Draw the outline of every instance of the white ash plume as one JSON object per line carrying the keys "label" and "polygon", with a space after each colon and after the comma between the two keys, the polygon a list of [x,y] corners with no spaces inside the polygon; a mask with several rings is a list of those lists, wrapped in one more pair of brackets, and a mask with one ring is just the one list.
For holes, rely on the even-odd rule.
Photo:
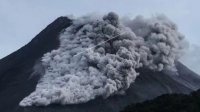
{"label": "white ash plume", "polygon": [[177,32],[176,25],[164,17],[158,17],[150,19],[144,19],[140,17],[122,24],[117,14],[112,12],[102,17],[98,18],[89,16],[86,16],[75,20],[73,24],[66,29],[64,33],[60,35],[60,47],[56,50],[54,50],[44,55],[42,62],[45,69],[45,74],[40,80],[35,91],[21,101],[20,104],[22,106],[41,105],[45,106],[53,103],[66,104],[72,104],[83,103],[93,99],[99,96],[106,98],[112,95],[119,94],[123,94],[135,80],[139,73],[137,73],[135,69],[142,67],[146,67],[153,70],[160,71],[164,69],[170,69],[174,68],[174,61],[178,59],[183,47],[181,44],[183,40],[183,36]]}

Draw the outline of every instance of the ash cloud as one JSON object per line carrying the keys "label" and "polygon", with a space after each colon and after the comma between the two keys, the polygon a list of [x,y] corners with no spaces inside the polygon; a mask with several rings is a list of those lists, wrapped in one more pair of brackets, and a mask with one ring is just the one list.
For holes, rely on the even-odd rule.
{"label": "ash cloud", "polygon": [[20,102],[20,106],[26,106],[39,105],[45,106],[54,103],[63,104],[61,105],[83,103],[100,96],[104,98],[118,94],[124,94],[125,92],[135,80],[140,73],[135,72],[137,68],[144,67],[157,71],[168,70],[175,70],[174,62],[179,58],[184,48],[183,42],[184,38],[177,30],[176,25],[164,16],[153,17],[149,19],[145,19],[141,15],[132,20],[122,21],[119,18],[117,14],[112,12],[102,17],[86,16],[75,19],[72,25],[66,29],[60,36],[60,47],[56,50],[54,50],[44,55],[42,59],[42,64],[45,69],[45,73],[37,84],[36,90]]}
{"label": "ash cloud", "polygon": [[157,70],[160,71],[164,69],[170,70],[175,69],[174,66],[174,62],[178,59],[179,59],[182,54],[185,47],[187,47],[186,43],[184,39],[184,36],[177,31],[178,30],[176,25],[166,17],[162,15],[163,16],[158,16],[153,18],[147,19],[146,19],[141,16],[136,17],[134,20],[127,20],[124,24],[127,26],[132,29],[132,30],[137,36],[138,37],[142,38],[142,42],[137,44],[140,44],[139,53],[140,53],[141,61],[143,65],[153,70]]}

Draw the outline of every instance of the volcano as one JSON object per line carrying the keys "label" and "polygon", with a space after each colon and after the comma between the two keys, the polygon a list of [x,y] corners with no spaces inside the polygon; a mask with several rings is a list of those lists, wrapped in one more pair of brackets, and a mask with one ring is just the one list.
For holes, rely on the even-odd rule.
{"label": "volcano", "polygon": [[101,97],[98,97],[85,103],[64,105],[55,104],[51,104],[47,106],[35,106],[23,107],[19,106],[20,101],[34,91],[39,80],[42,76],[40,72],[35,71],[35,69],[42,68],[40,65],[41,59],[45,53],[49,52],[58,48],[60,44],[59,37],[60,33],[64,32],[64,30],[72,24],[72,20],[66,17],[59,17],[42,31],[26,45],[20,49],[4,58],[0,60],[0,111],[3,112],[66,112],[118,112],[128,105],[148,100],[164,94],[179,93],[189,94],[191,92],[200,88],[200,76],[195,73],[189,69],[181,63],[176,60],[175,65],[178,72],[162,71],[154,71],[150,69],[146,68],[139,68],[135,70],[140,73],[133,84],[131,84],[124,95],[113,95],[105,99]]}

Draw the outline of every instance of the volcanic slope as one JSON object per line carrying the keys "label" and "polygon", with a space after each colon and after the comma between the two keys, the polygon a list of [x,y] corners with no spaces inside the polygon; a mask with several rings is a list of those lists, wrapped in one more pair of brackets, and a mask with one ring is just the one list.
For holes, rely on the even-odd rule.
{"label": "volcanic slope", "polygon": [[100,97],[86,103],[81,104],[60,106],[60,105],[53,104],[46,107],[38,107],[34,106],[28,107],[20,107],[19,103],[23,98],[27,96],[34,91],[38,81],[41,75],[33,70],[39,66],[41,57],[46,53],[58,48],[59,46],[59,34],[66,28],[70,26],[72,21],[66,17],[60,17],[53,22],[49,25],[41,32],[29,43],[20,49],[4,58],[0,60],[0,111],[3,112],[64,112],[62,111],[69,112],[117,112],[121,110],[126,106],[133,103],[141,102],[147,100],[152,99],[163,94],[170,93],[185,93],[187,94],[193,91],[198,89],[200,86],[200,77],[189,69],[179,62],[176,62],[176,67],[179,75],[173,75],[169,72],[157,72],[147,69],[143,68],[137,69],[140,74],[130,88],[126,91],[126,95],[115,95],[105,99],[100,98]]}

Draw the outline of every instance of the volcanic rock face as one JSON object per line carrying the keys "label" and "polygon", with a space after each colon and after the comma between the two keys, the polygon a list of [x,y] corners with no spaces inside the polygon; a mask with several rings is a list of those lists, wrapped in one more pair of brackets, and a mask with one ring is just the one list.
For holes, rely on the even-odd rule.
{"label": "volcanic rock face", "polygon": [[34,72],[34,66],[37,61],[39,61],[44,54],[51,51],[52,50],[58,48],[59,44],[59,41],[58,36],[63,29],[67,27],[71,24],[71,20],[66,17],[61,17],[57,19],[53,22],[53,23],[49,25],[41,32],[29,43],[20,49],[6,57],[0,60],[0,111],[3,112],[11,112],[15,110],[18,106],[19,105],[19,101],[29,94],[34,90],[37,83],[39,79],[39,75],[31,76]]}
{"label": "volcanic rock face", "polygon": [[[175,66],[175,61],[180,53],[176,52],[182,49],[179,43],[182,39],[182,36],[176,32],[176,28],[171,24],[161,19],[158,23],[156,21],[153,26],[143,22],[139,25],[126,27],[126,26],[120,24],[117,17],[113,14],[109,14],[97,22],[92,19],[92,21],[85,21],[77,26],[76,22],[71,23],[70,19],[63,17],[61,17],[51,24],[39,34],[28,44],[19,50],[0,61],[0,111],[7,112],[35,112],[33,111],[42,112],[49,112],[53,111],[60,112],[66,111],[73,112],[116,112],[121,110],[126,106],[132,103],[135,103],[150,99],[165,93],[188,93],[199,88],[200,86],[200,80],[199,76],[188,69],[178,61]],[[69,51],[74,57],[70,58],[66,57],[66,59],[80,59],[76,57],[77,49],[66,50],[72,44],[76,45],[76,42],[84,42],[79,44],[94,48],[78,56],[86,57],[86,61],[80,60],[75,61],[78,67],[72,66],[78,69],[82,69],[84,74],[84,67],[89,68],[87,64],[92,67],[90,72],[90,76],[95,76],[95,79],[100,78],[112,79],[110,80],[112,81],[106,80],[102,83],[101,80],[96,80],[100,82],[93,84],[103,84],[106,89],[111,87],[117,88],[111,91],[106,91],[103,89],[98,90],[99,85],[90,84],[89,89],[78,86],[78,88],[87,89],[85,90],[91,92],[91,96],[85,97],[86,94],[82,94],[87,100],[84,99],[83,102],[90,100],[89,102],[81,104],[60,106],[58,105],[50,105],[46,107],[29,107],[25,108],[19,107],[19,103],[23,98],[27,96],[32,92],[37,92],[38,90],[47,90],[47,94],[43,91],[42,93],[44,98],[49,95],[49,91],[44,84],[49,83],[56,87],[57,81],[52,79],[48,81],[45,77],[53,76],[56,74],[52,74],[56,69],[49,70],[47,66],[50,68],[54,65],[60,69],[60,65],[55,65],[55,62],[59,60],[58,56],[54,55],[66,55],[67,52],[58,52],[58,50]],[[100,35],[95,38],[100,40],[91,39],[91,40],[86,41],[85,37],[89,36],[82,32],[88,32],[96,35],[101,33],[98,26],[96,31],[94,31],[94,27],[104,24],[102,28],[108,28],[104,36]],[[124,65],[118,60],[129,60],[132,64],[128,64],[128,73],[122,71],[122,73],[126,73],[126,75],[122,77],[118,72],[110,73],[112,70],[117,71],[122,65],[122,69]],[[111,46],[103,45],[96,46],[95,42],[102,42],[117,35],[116,42],[121,44],[116,44],[124,47],[122,48],[114,47],[114,43],[113,40],[108,42]],[[141,33],[137,33],[133,34],[132,31],[139,32],[134,29],[136,27],[143,28],[143,24],[148,26],[148,33],[144,33],[144,39]],[[102,61],[96,60],[96,59],[100,55],[102,60],[111,60],[110,62],[116,61],[118,63],[102,63],[103,67],[96,65]],[[142,54],[151,54],[155,48],[159,52],[154,52],[152,56],[144,58],[138,61],[138,57]],[[180,75],[171,75],[172,71],[165,72],[159,70],[173,68],[176,66],[177,71],[176,73]],[[111,67],[120,64],[119,68],[115,67],[109,72],[104,69],[109,69],[109,65],[107,68],[107,64],[111,64]],[[159,47],[150,45],[158,43],[166,43],[167,46]],[[43,69],[38,72],[38,68],[44,67],[45,73],[41,75],[39,75]],[[105,95],[108,92],[108,99],[103,99],[97,96]],[[164,61],[159,58],[159,56],[165,59],[166,56],[170,56],[171,61],[167,58],[168,61]],[[127,88],[126,95],[114,95],[122,92],[119,90],[125,91]],[[60,100],[52,99],[52,102],[48,103],[61,103]],[[31,104],[29,105],[35,104],[29,100],[25,100],[25,104]],[[55,57],[50,59],[53,64],[48,63],[47,57]],[[39,104],[44,104],[49,100],[41,100],[46,102],[36,102]],[[72,87],[68,92],[75,92],[75,88]],[[161,48],[170,48],[169,53]],[[117,79],[120,79],[117,84],[111,83]],[[48,97],[52,98],[57,95],[53,93]],[[87,50],[82,47],[77,50],[79,51]],[[68,36],[73,37],[73,38],[69,43]],[[161,34],[165,36],[161,39],[159,39]],[[93,78],[86,75],[87,78],[93,80]],[[117,48],[113,52],[111,48]],[[78,84],[76,80],[72,84]],[[176,42],[171,44],[167,41]],[[113,36],[111,32],[116,31]],[[128,58],[126,54],[131,53]],[[148,37],[147,34],[154,35]],[[172,32],[170,35],[166,32]],[[122,42],[128,42],[124,45]],[[81,66],[82,63],[87,66]],[[166,35],[170,36],[165,39]],[[59,43],[60,39],[64,40]],[[139,76],[135,75],[140,72]],[[137,45],[137,41],[141,41]],[[109,87],[105,85],[109,83]],[[98,97],[92,101],[94,97]],[[84,41],[77,41],[81,39]],[[137,49],[130,49],[132,48],[139,48]],[[76,98],[72,96],[69,98]],[[134,23],[134,21],[128,21]],[[77,30],[73,30],[74,27]],[[137,62],[134,65],[133,62]],[[59,77],[62,74],[58,74]],[[134,80],[135,82],[131,84]],[[71,86],[70,84],[66,86]]]}

